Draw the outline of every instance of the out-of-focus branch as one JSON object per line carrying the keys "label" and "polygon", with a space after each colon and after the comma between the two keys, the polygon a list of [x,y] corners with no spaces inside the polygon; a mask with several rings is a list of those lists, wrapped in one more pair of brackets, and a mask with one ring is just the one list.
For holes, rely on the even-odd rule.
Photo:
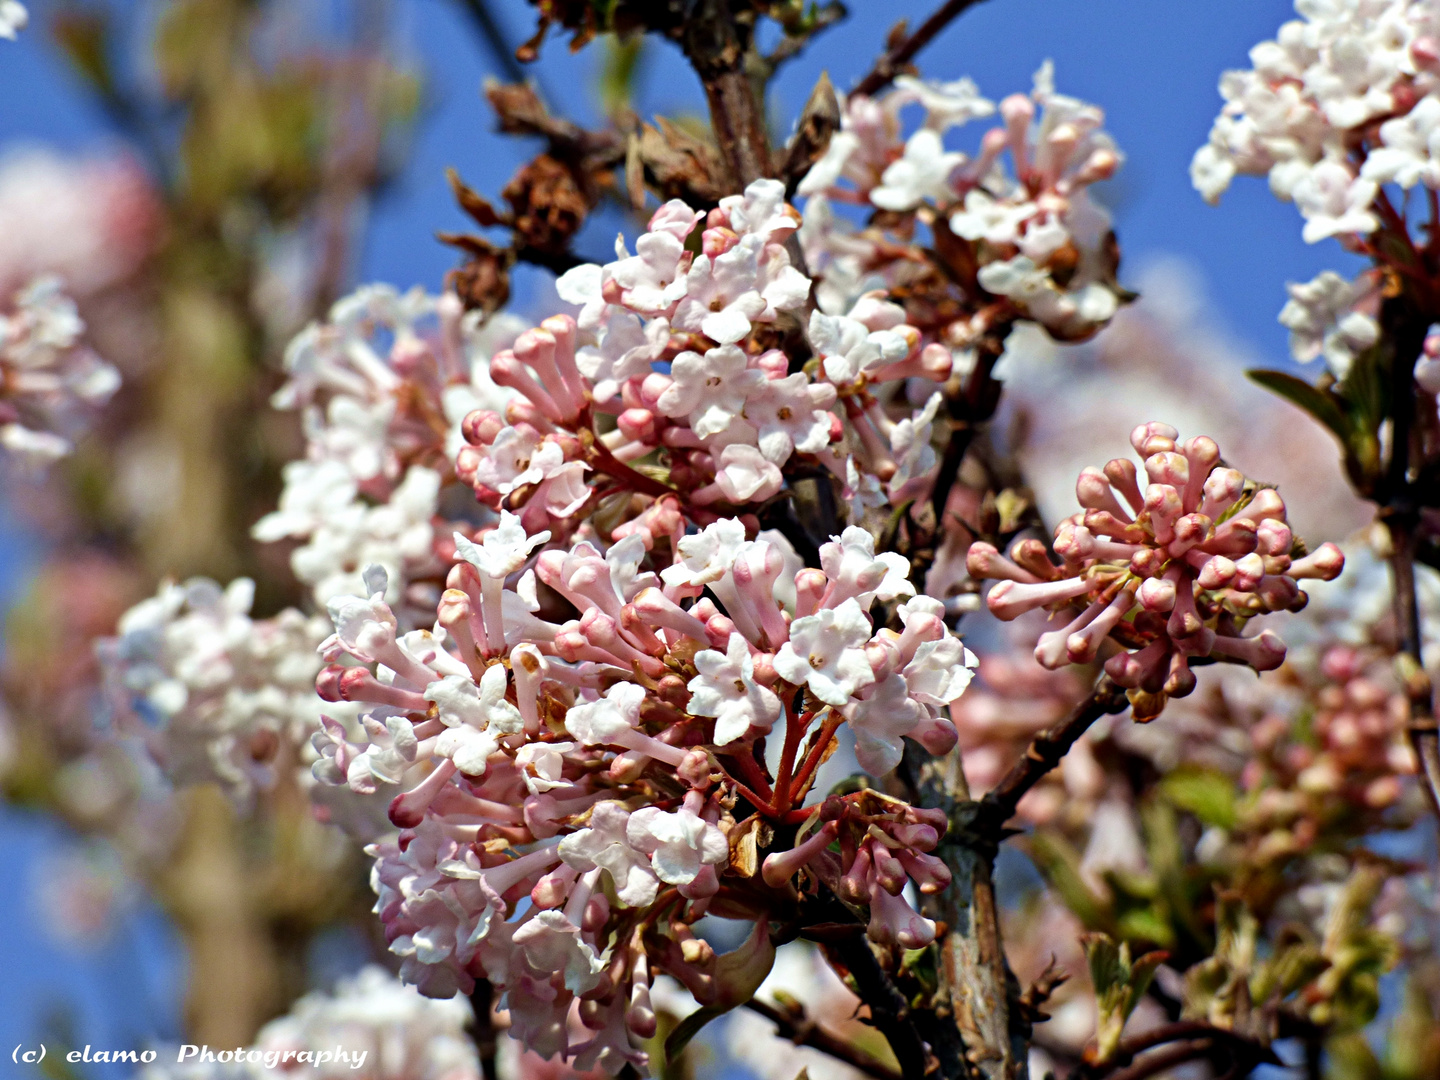
{"label": "out-of-focus branch", "polygon": [[1033,740],[1022,757],[980,802],[975,826],[988,835],[998,837],[1006,822],[1013,816],[1020,801],[1044,776],[1054,769],[1080,736],[1101,716],[1121,712],[1127,705],[1125,690],[1103,674],[1089,695],[1066,716]]}
{"label": "out-of-focus branch", "polygon": [[526,75],[513,50],[506,39],[503,30],[486,0],[459,0],[460,5],[472,21],[507,81],[517,83],[525,81]]}
{"label": "out-of-focus branch", "polygon": [[[1216,1050],[1224,1050],[1236,1063],[1251,1067],[1260,1063],[1284,1065],[1272,1049],[1240,1034],[1202,1021],[1178,1021],[1162,1025],[1122,1040],[1111,1058],[1103,1064],[1083,1064],[1071,1073],[1069,1080],[1111,1080],[1124,1075],[1139,1055],[1171,1043],[1193,1047],[1201,1042]],[[1148,1069],[1160,1055],[1153,1055],[1139,1064]]]}
{"label": "out-of-focus branch", "polygon": [[1423,664],[1421,627],[1414,572],[1419,514],[1411,473],[1415,410],[1413,369],[1422,352],[1430,320],[1416,311],[1404,293],[1384,300],[1381,310],[1382,333],[1392,348],[1389,411],[1392,423],[1391,454],[1386,476],[1386,500],[1380,511],[1391,538],[1392,602],[1398,637],[1402,681],[1409,707],[1408,733],[1433,810],[1440,819],[1440,737],[1433,708],[1433,689]]}
{"label": "out-of-focus branch", "polygon": [[757,997],[746,1002],[746,1006],[776,1025],[778,1035],[800,1046],[810,1047],[842,1061],[856,1070],[877,1080],[900,1080],[901,1074],[827,1031],[803,1012],[794,1014],[775,1007]]}
{"label": "out-of-focus branch", "polygon": [[1200,1038],[1172,1044],[1147,1055],[1143,1059],[1109,1074],[1106,1080],[1144,1080],[1161,1074],[1179,1065],[1203,1059],[1209,1055],[1214,1045],[1211,1038]]}
{"label": "out-of-focus branch", "polygon": [[484,1080],[496,1080],[498,1075],[497,1060],[498,1034],[494,1025],[492,1013],[494,998],[494,988],[488,980],[477,979],[470,1000],[474,1015],[472,1034],[480,1061]]}
{"label": "out-of-focus branch", "polygon": [[981,0],[948,0],[915,31],[880,57],[871,70],[851,90],[852,94],[872,95],[889,84],[918,53],[927,45],[953,20]]}

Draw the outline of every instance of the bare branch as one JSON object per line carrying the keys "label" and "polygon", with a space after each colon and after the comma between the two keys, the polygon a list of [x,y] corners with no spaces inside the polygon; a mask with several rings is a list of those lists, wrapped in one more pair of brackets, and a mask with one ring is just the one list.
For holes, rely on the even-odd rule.
{"label": "bare branch", "polygon": [[525,81],[526,76],[515,54],[514,48],[510,46],[498,21],[485,0],[459,0],[460,4],[476,27],[507,81],[517,83]]}
{"label": "bare branch", "polygon": [[1078,738],[1101,716],[1121,712],[1127,705],[1126,691],[1103,674],[1088,697],[1078,704],[1068,715],[1035,738],[1019,761],[981,801],[976,823],[978,829],[996,835],[1014,814],[1019,801],[1048,773],[1056,767]]}
{"label": "bare branch", "polygon": [[1410,373],[1422,352],[1430,321],[1414,310],[1408,298],[1403,294],[1384,300],[1381,311],[1383,334],[1392,346],[1389,411],[1393,427],[1391,456],[1385,479],[1386,501],[1380,512],[1391,536],[1392,605],[1399,638],[1404,688],[1409,706],[1408,734],[1419,761],[1424,786],[1436,816],[1440,819],[1440,738],[1433,706],[1433,688],[1423,666],[1420,621],[1414,573],[1419,513],[1411,472],[1415,410],[1414,380]]}
{"label": "bare branch", "polygon": [[758,998],[753,998],[745,1005],[776,1025],[778,1035],[790,1040],[798,1046],[806,1046],[834,1057],[876,1080],[900,1080],[900,1074],[888,1066],[825,1030],[801,1010],[796,1014],[779,1009]]}
{"label": "bare branch", "polygon": [[948,0],[912,34],[897,46],[889,50],[879,58],[871,71],[852,88],[851,94],[872,95],[889,84],[903,69],[916,54],[927,45],[953,20],[981,0]]}

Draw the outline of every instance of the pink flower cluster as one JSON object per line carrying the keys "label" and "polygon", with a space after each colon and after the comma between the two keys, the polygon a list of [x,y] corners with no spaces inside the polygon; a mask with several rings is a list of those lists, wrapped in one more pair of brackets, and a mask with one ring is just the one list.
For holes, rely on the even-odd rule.
{"label": "pink flower cluster", "polygon": [[972,544],[966,563],[973,578],[1001,579],[986,597],[990,611],[1005,621],[1041,607],[1067,619],[1063,626],[1040,635],[1035,657],[1046,668],[1096,661],[1109,641],[1124,647],[1104,661],[1107,674],[1129,690],[1138,719],[1156,715],[1167,696],[1184,697],[1196,686],[1191,661],[1213,657],[1246,664],[1261,672],[1278,667],[1286,655],[1283,643],[1268,629],[1253,637],[1241,636],[1245,623],[1254,615],[1302,608],[1307,599],[1296,583],[1306,578],[1334,579],[1345,565],[1342,551],[1329,542],[1307,556],[1286,523],[1285,504],[1276,490],[1251,484],[1238,471],[1224,466],[1215,441],[1203,436],[1179,443],[1176,429],[1154,422],[1134,429],[1130,441],[1144,462],[1145,488],[1132,461],[1121,458],[1081,473],[1076,495],[1084,510],[1057,526],[1053,548],[1061,563],[1056,565],[1038,540],[1019,540],[1008,559],[987,543]]}
{"label": "pink flower cluster", "polygon": [[[865,202],[904,223],[912,215],[932,228],[943,222],[952,235],[972,244],[977,268],[974,324],[951,329],[951,344],[964,346],[967,335],[982,333],[996,321],[1018,317],[1035,320],[1060,340],[1086,338],[1111,319],[1122,296],[1114,282],[1115,254],[1109,247],[1109,215],[1089,197],[1089,186],[1113,176],[1123,159],[1102,126],[1104,115],[1101,109],[1054,91],[1052,66],[1047,63],[1036,75],[1033,93],[1008,95],[998,106],[979,96],[970,79],[940,85],[902,77],[882,100],[858,96],[847,99],[840,132],[800,185],[801,194],[842,202]],[[864,234],[855,237],[837,222],[830,227],[812,231],[806,253],[814,264],[852,269],[883,264],[896,249]],[[942,137],[950,128],[998,112],[1003,124],[985,133],[975,157],[946,147]],[[901,138],[900,111],[912,103],[926,109],[926,123],[907,138]],[[892,270],[903,279],[908,272],[903,258]],[[1014,171],[1007,172],[1000,161],[1007,151]]]}
{"label": "pink flower cluster", "polygon": [[674,199],[656,211],[632,256],[621,246],[613,263],[577,267],[558,279],[559,295],[580,307],[578,317],[552,316],[492,360],[489,377],[518,395],[505,406],[470,418],[456,468],[485,504],[518,511],[528,531],[547,528],[568,536],[605,497],[627,489],[650,499],[674,494],[696,520],[712,520],[725,508],[755,508],[778,494],[786,484],[786,470],[803,463],[830,471],[858,510],[886,502],[912,497],[936,462],[928,437],[938,400],[908,418],[893,420],[870,391],[876,384],[914,377],[942,382],[951,372],[947,349],[922,345],[920,331],[905,324],[905,310],[872,294],[860,298],[845,316],[811,315],[806,334],[788,337],[779,322],[804,308],[813,283],[791,264],[786,243],[801,223],[778,181],[760,180],[706,215]]}
{"label": "pink flower cluster", "polygon": [[[875,551],[871,534],[853,526],[821,548],[819,568],[798,568],[781,541],[750,537],[740,520],[723,517],[692,533],[674,508],[648,512],[607,549],[588,539],[531,553],[551,539],[508,511],[475,542],[456,534],[458,556],[432,630],[402,632],[384,597],[383,571],[368,572],[370,595],[331,600],[336,633],[321,647],[330,664],[317,679],[322,698],[366,703],[363,743],[328,718],[316,738],[318,779],[362,792],[394,792],[388,813],[400,837],[371,847],[379,912],[406,979],[431,995],[447,996],[483,975],[505,991],[516,1036],[545,1056],[564,1054],[581,1067],[616,1067],[644,1057],[634,1044],[654,1032],[648,985],[658,970],[678,978],[704,1005],[723,1000],[740,960],[716,957],[688,926],[710,910],[758,921],[754,964],[767,956],[766,914],[790,894],[783,881],[838,842],[834,877],[844,896],[869,905],[872,938],[915,948],[935,932],[900,896],[907,882],[925,890],[944,886],[944,867],[930,855],[945,821],[866,791],[809,808],[804,801],[842,723],[853,729],[860,763],[875,774],[895,767],[907,736],[940,753],[956,742],[945,708],[967,687],[976,660],[942,622],[940,602],[913,595],[903,558]],[[767,861],[764,876],[731,869],[731,841],[739,818],[757,814],[781,826],[811,822],[813,834]],[[783,720],[784,748],[773,771],[756,748]],[[903,630],[877,629],[869,612],[889,604]],[[571,1008],[594,1037],[577,1046],[568,1034]]]}

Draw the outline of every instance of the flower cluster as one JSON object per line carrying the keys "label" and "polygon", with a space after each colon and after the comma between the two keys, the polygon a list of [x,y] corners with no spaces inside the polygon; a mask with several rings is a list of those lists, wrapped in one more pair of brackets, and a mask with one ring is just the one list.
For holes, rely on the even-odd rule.
{"label": "flower cluster", "polygon": [[721,509],[756,508],[776,496],[796,469],[833,476],[857,511],[892,500],[911,497],[936,464],[929,435],[938,400],[909,416],[893,420],[869,388],[911,377],[943,382],[951,370],[947,351],[927,348],[901,308],[876,296],[862,297],[845,315],[812,314],[802,333],[795,324],[813,283],[791,264],[786,245],[801,223],[778,181],[760,180],[705,215],[674,199],[657,210],[631,256],[622,246],[611,264],[577,266],[556,282],[561,297],[579,307],[578,317],[552,316],[492,360],[489,377],[518,394],[502,411],[483,412],[467,422],[457,469],[485,504],[519,511],[527,531],[548,528],[566,536],[608,496],[626,488],[649,500],[680,492],[695,520],[712,520]]}
{"label": "flower cluster", "polygon": [[1219,89],[1226,102],[1211,131],[1208,143],[1195,153],[1190,172],[1195,186],[1210,202],[1218,199],[1236,174],[1265,175],[1278,198],[1293,200],[1306,221],[1304,237],[1309,243],[1340,234],[1373,232],[1380,224],[1376,203],[1381,184],[1440,186],[1433,139],[1440,113],[1440,28],[1433,5],[1417,0],[1347,0],[1338,4],[1297,1],[1296,9],[1304,18],[1283,24],[1276,38],[1251,49],[1252,70],[1225,72]]}
{"label": "flower cluster", "polygon": [[[372,965],[338,982],[333,993],[311,992],[295,1002],[289,1013],[263,1026],[252,1047],[215,1052],[210,1046],[166,1050],[166,1058],[141,1071],[139,1080],[272,1080],[301,1074],[326,1080],[361,1076],[367,1080],[479,1080],[482,1071],[473,1043],[466,1031],[474,1016],[467,1002],[457,999],[440,1001],[425,999],[378,966]],[[201,1060],[202,1052],[216,1060]]]}
{"label": "flower cluster", "polygon": [[1258,487],[1222,463],[1215,441],[1202,436],[1179,444],[1176,429],[1154,422],[1132,431],[1131,443],[1144,462],[1147,485],[1142,491],[1134,462],[1121,458],[1081,473],[1076,495],[1084,510],[1058,525],[1053,546],[1058,567],[1038,540],[1019,540],[1007,560],[990,544],[972,544],[967,561],[973,578],[1002,578],[986,597],[989,610],[1004,621],[1044,606],[1067,621],[1040,636],[1034,656],[1046,668],[1095,661],[1109,640],[1124,648],[1104,661],[1107,674],[1128,690],[1137,720],[1157,716],[1167,697],[1184,697],[1195,688],[1192,660],[1217,657],[1265,671],[1278,667],[1286,655],[1283,643],[1268,629],[1249,639],[1241,633],[1253,615],[1303,608],[1306,600],[1296,581],[1336,578],[1345,564],[1342,551],[1328,543],[1307,556],[1286,523],[1284,502],[1274,488]]}
{"label": "flower cluster", "polygon": [[[500,523],[475,542],[456,534],[458,556],[432,630],[403,633],[384,598],[383,573],[371,571],[369,596],[331,600],[336,632],[321,648],[327,657],[361,662],[327,667],[317,681],[322,698],[369,703],[363,744],[328,719],[317,741],[316,777],[361,791],[394,790],[389,818],[402,830],[397,842],[372,845],[377,907],[405,977],[431,995],[447,996],[483,975],[506,992],[515,1034],[544,1057],[563,1053],[583,1068],[642,1060],[634,1044],[654,1031],[647,989],[655,971],[669,972],[706,1005],[727,1001],[738,985],[768,969],[767,917],[798,870],[819,860],[845,898],[870,908],[869,931],[875,940],[918,948],[935,932],[900,896],[909,882],[928,892],[949,880],[942,863],[928,855],[945,820],[866,790],[807,809],[805,799],[842,723],[853,729],[860,764],[877,774],[895,767],[907,736],[938,753],[954,745],[955,732],[942,710],[965,690],[976,660],[944,626],[940,602],[913,596],[902,558],[875,552],[871,534],[853,526],[820,549],[821,568],[793,568],[779,539],[749,539],[741,521],[723,517],[695,533],[633,529],[604,551],[589,539],[530,555],[550,533],[526,534],[521,517],[502,509]],[[687,927],[712,909],[758,922],[756,935],[739,956],[716,957]],[[769,856],[757,880],[754,828],[759,818],[806,826],[810,834]],[[784,717],[784,750],[772,774],[756,748]],[[875,627],[870,611],[891,604],[901,631]],[[572,1005],[591,1036],[577,1045],[566,1033]],[[748,831],[751,859],[734,870],[731,848]]]}
{"label": "flower cluster", "polygon": [[480,324],[451,293],[436,298],[416,289],[402,295],[388,286],[366,286],[333,305],[328,323],[311,325],[293,340],[284,357],[289,379],[273,399],[277,408],[303,410],[307,456],[286,466],[279,508],[258,521],[252,533],[261,541],[302,540],[290,559],[296,576],[312,589],[318,603],[360,588],[360,571],[369,564],[385,566],[391,578],[393,601],[419,609],[433,608],[444,569],[444,530],[433,527],[442,510],[442,489],[454,479],[453,460],[461,444],[460,421],[474,409],[501,407],[510,395],[489,381],[486,363],[494,349],[514,336],[517,321],[502,315]]}
{"label": "flower cluster", "polygon": [[163,583],[157,595],[134,606],[121,617],[117,636],[96,642],[112,724],[120,734],[139,739],[174,784],[215,781],[240,803],[273,781],[271,765],[282,747],[300,744],[317,727],[322,703],[314,695],[314,678],[321,665],[314,651],[324,636],[325,619],[305,617],[291,608],[268,620],[253,620],[249,614],[255,586],[249,579],[238,579],[223,590],[209,579],[194,579],[183,584]]}
{"label": "flower cluster", "polygon": [[[1114,282],[1115,261],[1108,214],[1089,197],[1089,185],[1113,176],[1122,159],[1113,142],[1101,129],[1103,111],[1054,91],[1052,66],[1048,62],[1036,75],[1033,93],[1010,95],[997,106],[1003,125],[986,132],[974,157],[946,148],[942,137],[950,128],[998,112],[967,78],[940,86],[905,77],[880,101],[856,95],[846,101],[840,130],[798,189],[813,198],[806,214],[821,210],[814,199],[869,203],[906,232],[918,221],[952,246],[962,240],[972,247],[967,261],[974,285],[968,317],[951,322],[941,340],[961,350],[997,323],[1018,317],[1034,320],[1059,339],[1076,340],[1091,335],[1112,317],[1122,296]],[[827,205],[807,239],[807,259],[826,268],[831,291],[846,279],[861,281],[889,263],[886,285],[912,288],[917,272],[901,246],[885,243],[873,229],[857,235],[829,217]],[[927,112],[923,127],[901,140],[900,110],[918,102]],[[1004,169],[1002,158],[1008,150],[1012,171]]]}
{"label": "flower cluster", "polygon": [[[1216,202],[1236,175],[1265,175],[1275,196],[1295,204],[1305,221],[1303,236],[1308,243],[1336,236],[1350,249],[1384,257],[1384,244],[1373,244],[1373,235],[1383,228],[1404,232],[1408,227],[1385,188],[1440,190],[1440,14],[1424,0],[1347,0],[1341,3],[1296,2],[1301,18],[1284,24],[1275,38],[1251,49],[1252,69],[1225,72],[1219,86],[1225,105],[1191,164],[1192,183],[1209,202]],[[1372,270],[1351,281],[1329,270],[1307,283],[1292,284],[1279,320],[1291,331],[1292,354],[1303,363],[1321,355],[1337,378],[1345,378],[1355,357],[1377,342],[1381,276]]]}
{"label": "flower cluster", "polygon": [[17,294],[13,313],[0,319],[0,448],[33,464],[46,463],[70,453],[74,436],[82,429],[94,410],[108,401],[120,384],[119,372],[79,342],[84,326],[72,301],[64,295],[58,278],[41,276]]}

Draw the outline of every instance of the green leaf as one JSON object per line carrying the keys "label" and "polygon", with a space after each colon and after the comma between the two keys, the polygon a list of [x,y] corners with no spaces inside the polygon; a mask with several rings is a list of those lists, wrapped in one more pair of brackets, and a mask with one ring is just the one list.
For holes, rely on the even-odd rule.
{"label": "green leaf", "polygon": [[1177,770],[1164,778],[1160,785],[1162,793],[1178,808],[1192,814],[1205,825],[1230,830],[1234,829],[1237,823],[1236,792],[1233,781],[1218,771],[1192,768]]}
{"label": "green leaf", "polygon": [[1335,434],[1348,447],[1352,427],[1343,405],[1336,397],[1289,373],[1266,369],[1249,369],[1245,374],[1255,383],[1279,395],[1309,414]]}
{"label": "green leaf", "polygon": [[717,1005],[703,1007],[692,1013],[679,1022],[665,1041],[665,1056],[668,1061],[676,1060],[696,1034],[709,1023],[730,1010]]}
{"label": "green leaf", "polygon": [[1069,909],[1087,928],[1112,932],[1116,928],[1112,904],[1093,892],[1080,873],[1081,855],[1063,836],[1049,830],[1038,830],[1031,839],[1031,855],[1042,875],[1056,891]]}

